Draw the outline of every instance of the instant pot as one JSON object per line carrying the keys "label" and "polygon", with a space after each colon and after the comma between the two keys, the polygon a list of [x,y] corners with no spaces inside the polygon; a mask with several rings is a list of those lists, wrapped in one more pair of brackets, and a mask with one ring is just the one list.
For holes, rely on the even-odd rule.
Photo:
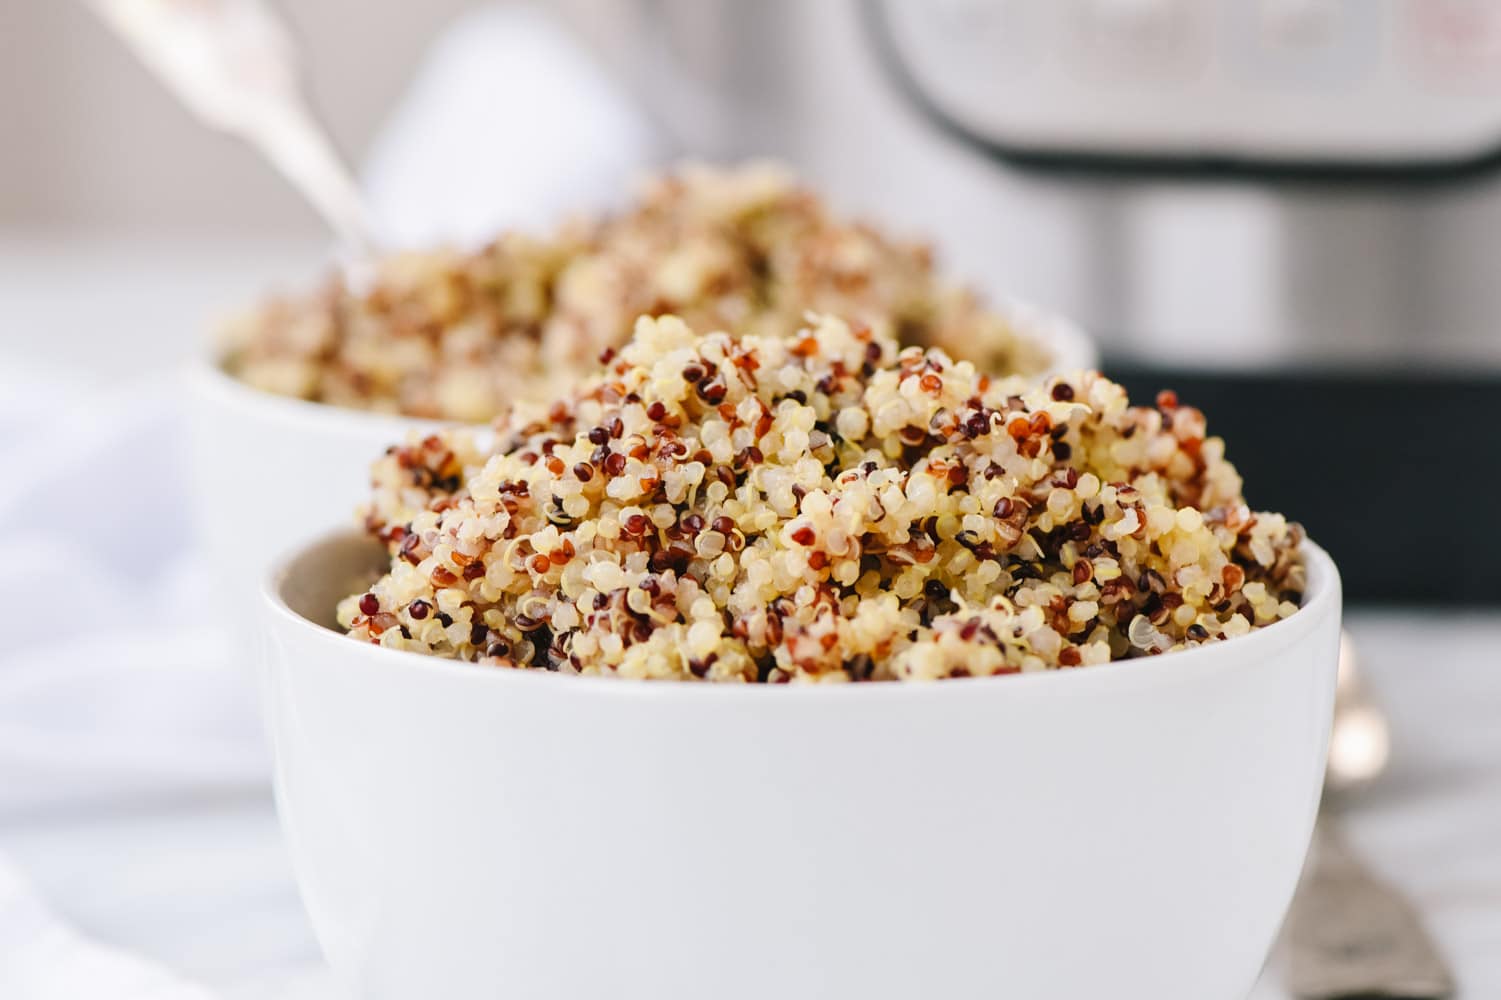
{"label": "instant pot", "polygon": [[1108,372],[1145,400],[1166,386],[1205,410],[1246,478],[1250,503],[1293,515],[1338,558],[1352,599],[1495,603],[1486,570],[1501,563],[1501,533],[1486,528],[1501,491],[1501,331],[1501,3],[1478,0],[1214,0],[569,0],[569,20],[683,153],[721,159],[768,155],[788,160],[842,208],[933,239],[945,269],[987,290],[1008,290],[1068,312],[1096,335]]}

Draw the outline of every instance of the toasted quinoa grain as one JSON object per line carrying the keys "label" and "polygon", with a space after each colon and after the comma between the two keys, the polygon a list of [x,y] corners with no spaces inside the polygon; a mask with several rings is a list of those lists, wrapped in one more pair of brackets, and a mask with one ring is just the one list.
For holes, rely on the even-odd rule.
{"label": "toasted quinoa grain", "polygon": [[1204,415],[1164,394],[1156,407],[1132,407],[1121,387],[1092,371],[1037,382],[988,376],[936,349],[900,348],[891,337],[826,316],[790,336],[696,335],[680,318],[644,318],[609,368],[549,408],[520,408],[498,420],[488,448],[471,432],[451,431],[391,449],[375,468],[376,493],[365,524],[392,552],[390,571],[337,609],[353,637],[387,646],[499,666],[630,677],[749,682],[903,680],[1011,673],[1094,664],[1231,638],[1294,613],[1302,596],[1301,530],[1277,514],[1251,513],[1219,439],[1206,436]]}
{"label": "toasted quinoa grain", "polygon": [[261,390],[342,406],[472,422],[488,421],[513,401],[556,397],[597,366],[599,356],[625,342],[638,315],[676,314],[695,328],[770,335],[795,329],[807,310],[835,313],[911,345],[939,346],[1003,373],[1039,373],[1048,363],[1041,346],[1017,336],[1004,318],[983,308],[973,294],[938,279],[927,247],[897,241],[868,226],[840,219],[780,169],[763,164],[725,170],[691,166],[649,182],[634,207],[616,217],[567,224],[545,238],[509,233],[477,252],[439,251],[398,255],[384,261],[370,286],[356,293],[336,277],[316,296],[273,301],[231,321],[225,329],[227,371]]}

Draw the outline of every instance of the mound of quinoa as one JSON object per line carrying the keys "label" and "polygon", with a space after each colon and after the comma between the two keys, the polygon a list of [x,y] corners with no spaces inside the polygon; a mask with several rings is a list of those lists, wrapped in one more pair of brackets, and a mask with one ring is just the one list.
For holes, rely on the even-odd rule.
{"label": "mound of quinoa", "polygon": [[375,467],[376,492],[365,523],[393,554],[388,573],[338,606],[339,620],[358,640],[488,665],[631,677],[766,682],[943,678],[1074,667],[1232,638],[1296,612],[1304,583],[1299,528],[1279,515],[1250,512],[1220,439],[1206,437],[1205,416],[1164,393],[1153,407],[1132,407],[1121,387],[1091,371],[1039,382],[992,378],[936,349],[902,348],[884,334],[824,317],[792,336],[696,335],[682,320],[642,318],[632,339],[601,373],[548,410],[522,408],[498,421],[489,447],[457,430],[393,448]]}
{"label": "mound of quinoa", "polygon": [[371,283],[355,292],[336,276],[315,296],[271,301],[227,323],[225,365],[230,374],[265,391],[343,406],[478,423],[490,420],[516,399],[553,399],[593,370],[601,350],[625,342],[638,315],[676,314],[695,328],[765,335],[794,331],[808,309],[841,315],[912,345],[937,346],[971,358],[991,372],[1038,373],[1048,362],[1040,346],[1016,336],[1004,318],[983,308],[973,294],[938,279],[927,247],[896,241],[867,226],[839,219],[781,169],[762,164],[727,170],[688,166],[646,184],[636,205],[617,217],[569,223],[543,239],[514,232],[473,253],[449,250],[397,255],[381,262]]}

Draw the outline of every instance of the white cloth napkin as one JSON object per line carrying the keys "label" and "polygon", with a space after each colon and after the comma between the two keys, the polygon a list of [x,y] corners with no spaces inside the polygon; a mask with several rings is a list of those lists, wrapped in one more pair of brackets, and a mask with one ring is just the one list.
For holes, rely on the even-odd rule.
{"label": "white cloth napkin", "polygon": [[481,243],[508,226],[543,232],[563,215],[608,209],[622,201],[635,174],[664,157],[666,145],[649,118],[551,13],[542,5],[500,5],[474,9],[438,37],[413,83],[371,150],[364,171],[366,192],[384,238],[394,247]]}
{"label": "white cloth napkin", "polygon": [[249,674],[229,657],[214,621],[213,592],[193,542],[174,382],[166,381],[110,394],[47,385],[39,392],[10,392],[0,414],[0,467],[10,471],[0,485],[0,602],[6,633],[0,651],[0,815],[267,781],[268,760],[256,717]]}
{"label": "white cloth napkin", "polygon": [[55,917],[33,892],[17,870],[0,858],[0,996],[17,1000],[211,1000],[211,993],[134,954],[87,939]]}
{"label": "white cloth napkin", "polygon": [[[178,443],[177,395],[167,383],[102,393],[14,365],[0,388],[0,606],[5,634],[0,643],[0,817],[12,817],[265,783],[269,766],[244,672],[227,658],[217,630],[205,623],[213,599],[194,549]],[[53,914],[13,864],[0,855],[0,998],[56,1000],[189,1000],[209,995],[151,962],[81,936]]]}

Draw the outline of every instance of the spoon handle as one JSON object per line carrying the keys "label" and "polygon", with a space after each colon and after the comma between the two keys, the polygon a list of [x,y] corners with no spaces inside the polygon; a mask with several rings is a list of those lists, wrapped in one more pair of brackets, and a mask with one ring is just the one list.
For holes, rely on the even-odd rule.
{"label": "spoon handle", "polygon": [[379,251],[372,233],[372,223],[363,196],[329,137],[304,102],[282,106],[253,131],[244,134],[262,153],[308,200],[342,243],[346,266],[358,268],[368,263]]}
{"label": "spoon handle", "polygon": [[248,140],[305,196],[343,243],[352,263],[367,260],[375,247],[368,212],[353,177],[303,94],[294,37],[266,0],[91,0],[93,7],[176,96],[205,123]]}
{"label": "spoon handle", "polygon": [[1286,983],[1291,993],[1302,1000],[1331,1000],[1354,997],[1441,1000],[1454,994],[1453,978],[1412,904],[1390,885],[1375,876],[1351,849],[1329,814],[1321,814],[1316,828],[1312,853],[1288,917]]}

